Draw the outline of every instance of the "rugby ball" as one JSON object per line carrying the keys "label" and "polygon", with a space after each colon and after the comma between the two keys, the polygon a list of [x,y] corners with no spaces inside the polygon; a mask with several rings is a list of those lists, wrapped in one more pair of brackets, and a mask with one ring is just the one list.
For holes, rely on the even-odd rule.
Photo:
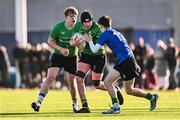
{"label": "rugby ball", "polygon": [[79,41],[80,42],[79,45],[75,46],[79,48],[77,49],[83,50],[86,44],[85,40],[84,42],[82,38],[84,37],[83,36],[81,33],[78,32],[76,33],[72,36],[72,39],[75,39]]}
{"label": "rugby ball", "polygon": [[80,41],[82,41],[83,34],[82,36],[82,34],[78,32],[79,33],[75,33],[72,37],[72,39],[76,39]]}

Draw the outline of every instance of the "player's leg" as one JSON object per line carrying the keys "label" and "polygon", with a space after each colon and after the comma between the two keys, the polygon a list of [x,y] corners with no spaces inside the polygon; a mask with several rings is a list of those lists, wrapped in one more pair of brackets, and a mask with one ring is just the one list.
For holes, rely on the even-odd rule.
{"label": "player's leg", "polygon": [[144,97],[145,98],[147,93],[141,89],[137,88],[134,88],[134,84],[135,80],[133,77],[133,79],[128,81],[124,81],[125,92],[129,95],[137,96],[140,97]]}
{"label": "player's leg", "polygon": [[65,57],[64,62],[64,69],[66,72],[68,84],[72,100],[72,105],[74,113],[75,112],[79,111],[78,102],[77,103],[78,94],[77,83],[75,74],[77,69],[77,56],[72,56],[74,57]]}
{"label": "player's leg", "polygon": [[75,75],[72,74],[67,72],[66,75],[67,75],[67,79],[70,93],[71,95],[72,101],[73,111],[76,112],[79,110],[79,109],[77,101],[78,95],[77,97],[78,93],[76,92],[78,92],[77,88],[77,84],[76,80]]}
{"label": "player's leg", "polygon": [[[92,72],[92,78],[94,85],[95,88],[98,89],[107,91],[107,88],[105,86],[103,81],[101,81],[103,74],[102,73],[98,73]],[[115,86],[115,88],[117,95],[118,100],[120,105],[123,105],[124,101],[124,100],[121,89],[117,86]]]}
{"label": "player's leg", "polygon": [[104,90],[107,91],[106,86],[105,88],[104,82],[101,81],[103,76],[103,73],[97,73],[92,71],[92,76],[93,84],[96,89]]}
{"label": "player's leg", "polygon": [[147,93],[147,92],[143,90],[138,88],[134,88],[135,78],[138,74],[138,66],[133,58],[131,58],[123,62],[121,66],[118,67],[121,69],[119,69],[122,76],[122,78],[124,81],[124,85],[126,93],[130,95],[141,97],[148,98],[146,99],[150,100],[151,105],[150,110],[154,110],[156,106],[157,98],[158,100],[158,95],[156,94]]}
{"label": "player's leg", "polygon": [[154,94],[148,93],[143,90],[138,88],[134,88],[134,83],[135,79],[131,79],[133,80],[125,81],[124,82],[125,90],[127,94],[139,97],[142,97],[147,99],[150,100],[150,105],[151,103],[150,108],[151,111],[155,109],[156,108],[156,104],[158,99],[158,95],[156,94]]}
{"label": "player's leg", "polygon": [[60,68],[56,67],[52,67],[48,69],[47,78],[46,79],[42,84],[39,95],[38,94],[38,99],[36,100],[37,101],[32,103],[32,107],[34,110],[34,111],[38,112],[41,104],[49,90],[52,84],[56,77],[59,72]]}
{"label": "player's leg", "polygon": [[90,62],[92,72],[92,76],[93,84],[96,89],[105,90],[107,91],[106,86],[105,88],[104,82],[101,81],[103,76],[103,71],[105,67],[106,61],[106,57],[103,53],[102,55],[91,56],[89,59],[89,64]]}
{"label": "player's leg", "polygon": [[[98,56],[94,56],[90,58],[91,67],[92,71],[92,78],[94,85],[94,86],[96,89],[105,90],[107,91],[106,86],[105,88],[104,82],[101,81],[103,76],[103,71],[105,67],[106,61],[106,56],[104,55],[96,55]],[[116,88],[117,95],[119,102],[120,105],[122,105],[124,101],[120,88],[118,86],[114,87]]]}
{"label": "player's leg", "polygon": [[117,94],[115,89],[114,82],[116,82],[120,76],[119,72],[114,69],[112,69],[108,74],[105,79],[104,82],[110,96],[112,101],[112,105],[113,105],[110,109],[110,110],[103,112],[101,113],[106,114],[116,114],[120,113],[120,107],[118,101]]}
{"label": "player's leg", "polygon": [[90,65],[86,63],[82,62],[79,62],[78,65],[78,69],[76,73],[77,84],[80,97],[82,105],[82,107],[79,112],[84,113],[88,113],[90,112],[87,101],[86,95],[86,91],[84,79],[85,78],[87,74],[90,69]]}

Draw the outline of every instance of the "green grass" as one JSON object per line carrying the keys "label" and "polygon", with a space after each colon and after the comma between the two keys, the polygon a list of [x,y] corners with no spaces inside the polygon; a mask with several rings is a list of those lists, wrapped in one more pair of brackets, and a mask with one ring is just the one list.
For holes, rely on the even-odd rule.
{"label": "green grass", "polygon": [[149,111],[149,103],[146,99],[140,98],[135,97],[127,95],[123,92],[125,100],[124,104],[121,108],[122,113],[117,115],[102,115],[101,112],[108,109],[109,105],[107,104],[111,103],[110,99],[107,92],[101,91],[87,91],[87,96],[89,103],[90,108],[92,113],[74,113],[72,112],[70,95],[68,91],[52,90],[50,91],[43,102],[39,113],[35,113],[31,108],[31,102],[36,100],[39,89],[31,90],[10,90],[0,89],[0,120],[61,120],[65,119],[66,120],[180,120],[180,93],[172,91],[158,92],[160,96],[157,107],[154,111]]}

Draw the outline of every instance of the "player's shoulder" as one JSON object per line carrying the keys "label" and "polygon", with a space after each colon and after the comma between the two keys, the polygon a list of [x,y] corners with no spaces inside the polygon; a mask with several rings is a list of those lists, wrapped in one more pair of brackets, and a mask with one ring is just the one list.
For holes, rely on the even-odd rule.
{"label": "player's shoulder", "polygon": [[91,30],[96,32],[97,33],[101,33],[100,27],[97,22],[93,21]]}
{"label": "player's shoulder", "polygon": [[79,21],[75,24],[75,28],[79,28],[82,27],[82,23]]}
{"label": "player's shoulder", "polygon": [[98,23],[95,21],[93,21],[93,25],[94,24],[98,26]]}
{"label": "player's shoulder", "polygon": [[113,30],[111,29],[107,29],[102,33],[104,34],[108,34],[113,32]]}
{"label": "player's shoulder", "polygon": [[102,35],[106,37],[110,37],[114,35],[114,31],[113,30],[108,28],[108,29],[105,30],[102,34]]}
{"label": "player's shoulder", "polygon": [[98,27],[99,29],[99,26],[97,22],[95,21],[92,22],[92,23],[94,27]]}
{"label": "player's shoulder", "polygon": [[83,28],[82,25],[82,23],[78,21],[75,25],[74,28],[75,31],[78,32]]}
{"label": "player's shoulder", "polygon": [[112,28],[108,28],[103,32],[107,34],[110,33],[116,34],[114,33],[118,33],[120,32]]}
{"label": "player's shoulder", "polygon": [[75,24],[74,28],[75,27],[77,29],[82,29],[83,27],[82,23],[79,21]]}
{"label": "player's shoulder", "polygon": [[60,21],[56,23],[55,23],[53,27],[54,28],[59,28],[63,26],[64,26],[65,22],[66,21]]}
{"label": "player's shoulder", "polygon": [[76,25],[82,25],[81,21],[77,21]]}

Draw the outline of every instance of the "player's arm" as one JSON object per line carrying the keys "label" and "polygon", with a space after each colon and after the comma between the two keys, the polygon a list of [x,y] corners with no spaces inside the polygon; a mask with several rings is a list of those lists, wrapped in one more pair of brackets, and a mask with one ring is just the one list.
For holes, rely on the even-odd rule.
{"label": "player's arm", "polygon": [[97,43],[94,45],[94,42],[93,44],[92,39],[89,43],[89,45],[93,53],[99,52],[98,51],[101,47],[101,45]]}
{"label": "player's arm", "polygon": [[58,49],[59,50],[63,48],[61,47],[60,46],[56,44],[55,40],[53,39],[49,36],[48,40],[48,44],[54,49]]}
{"label": "player's arm", "polygon": [[60,46],[56,44],[55,40],[53,39],[49,36],[48,40],[48,44],[54,49],[56,49],[60,51],[64,56],[68,56],[69,52],[69,50]]}
{"label": "player's arm", "polygon": [[57,36],[60,36],[58,35],[59,29],[59,24],[58,24],[54,26],[53,27],[49,35],[48,42],[49,45],[54,49],[56,49],[60,51],[64,56],[68,56],[69,54],[69,50],[65,48],[62,47],[56,43]]}
{"label": "player's arm", "polygon": [[87,43],[88,42],[92,52],[94,53],[98,52],[98,51],[101,47],[101,45],[97,43],[95,45],[92,41],[92,36],[90,35],[85,34],[83,37],[83,41],[84,39]]}
{"label": "player's arm", "polygon": [[70,45],[73,46],[78,46],[80,43],[78,39],[77,38],[73,39],[73,37],[70,41]]}

